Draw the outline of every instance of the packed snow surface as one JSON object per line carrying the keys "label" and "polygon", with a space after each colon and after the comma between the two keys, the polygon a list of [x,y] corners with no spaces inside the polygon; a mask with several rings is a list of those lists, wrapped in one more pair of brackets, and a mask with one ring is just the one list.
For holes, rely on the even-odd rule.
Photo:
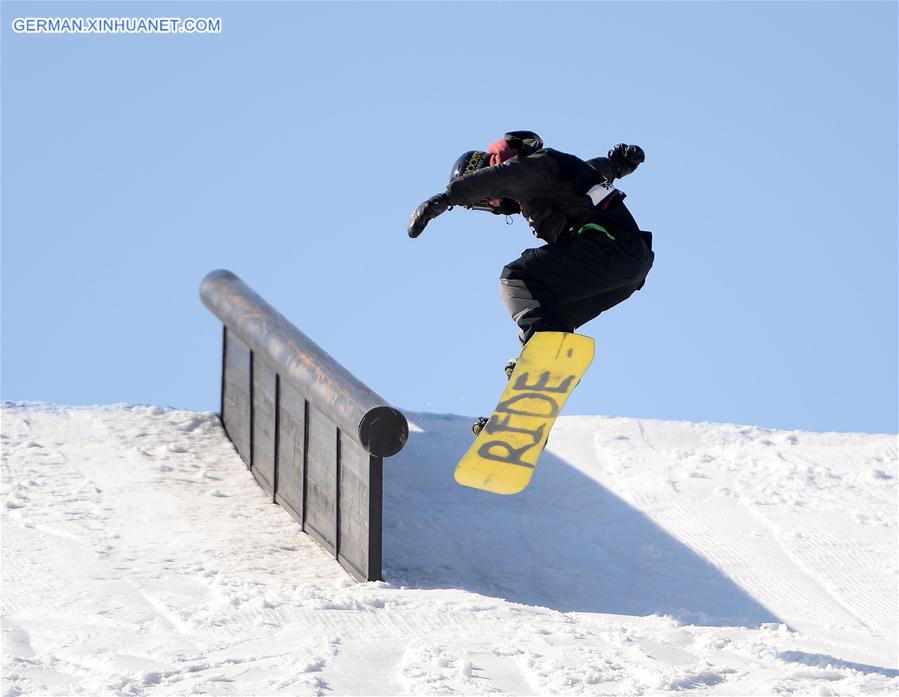
{"label": "packed snow surface", "polygon": [[270,503],[230,444],[215,415],[149,407],[65,408],[35,403],[3,407],[2,552],[3,695],[177,695],[616,694],[815,695],[896,694],[899,689],[897,662],[896,511],[897,461],[896,436],[774,431],[751,427],[592,417],[560,418],[528,491],[515,497],[495,496],[455,485],[452,469],[470,441],[470,418],[411,414],[411,443],[384,466],[384,582],[356,583],[277,506]]}

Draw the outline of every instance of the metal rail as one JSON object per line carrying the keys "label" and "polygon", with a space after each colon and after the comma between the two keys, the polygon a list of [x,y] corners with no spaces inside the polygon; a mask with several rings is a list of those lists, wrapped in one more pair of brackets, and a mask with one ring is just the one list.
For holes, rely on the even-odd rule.
{"label": "metal rail", "polygon": [[260,485],[301,524],[305,530],[359,580],[376,580],[381,578],[381,558],[383,458],[396,454],[408,440],[408,423],[403,415],[357,379],[230,271],[216,270],[204,277],[200,289],[201,300],[223,323],[221,415],[225,430]]}
{"label": "metal rail", "polygon": [[205,277],[200,288],[201,299],[208,309],[212,312],[255,353],[264,355],[272,368],[286,381],[290,382],[343,431],[356,434],[359,443],[371,454],[381,457],[389,457],[400,451],[408,439],[408,424],[404,416],[361,382],[272,307],[231,271],[217,269]]}

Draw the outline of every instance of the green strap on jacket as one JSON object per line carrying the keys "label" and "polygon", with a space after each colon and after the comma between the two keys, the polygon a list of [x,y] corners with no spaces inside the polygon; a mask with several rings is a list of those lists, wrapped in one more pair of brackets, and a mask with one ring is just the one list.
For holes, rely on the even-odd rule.
{"label": "green strap on jacket", "polygon": [[602,226],[594,223],[589,223],[582,226],[577,232],[578,235],[583,234],[584,230],[593,229],[606,235],[608,239],[613,240],[617,239]]}

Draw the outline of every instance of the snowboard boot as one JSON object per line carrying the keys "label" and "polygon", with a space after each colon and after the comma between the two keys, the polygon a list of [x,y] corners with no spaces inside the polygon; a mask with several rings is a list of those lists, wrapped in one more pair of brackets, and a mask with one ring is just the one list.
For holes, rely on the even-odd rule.
{"label": "snowboard boot", "polygon": [[[487,417],[480,417],[472,426],[472,431],[476,437],[483,429],[489,420]],[[508,379],[510,380],[518,360],[517,357],[508,360],[504,367],[504,371],[506,374]]]}

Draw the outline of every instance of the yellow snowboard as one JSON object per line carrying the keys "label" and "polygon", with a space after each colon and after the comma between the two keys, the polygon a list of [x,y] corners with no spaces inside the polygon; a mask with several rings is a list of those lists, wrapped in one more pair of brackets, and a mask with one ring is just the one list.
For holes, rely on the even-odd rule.
{"label": "yellow snowboard", "polygon": [[499,494],[516,494],[524,490],[528,485],[553,424],[568,398],[594,358],[594,339],[577,334],[560,332],[538,332],[528,341],[519,358],[508,384],[493,414],[455,470],[455,480],[463,485]]}

